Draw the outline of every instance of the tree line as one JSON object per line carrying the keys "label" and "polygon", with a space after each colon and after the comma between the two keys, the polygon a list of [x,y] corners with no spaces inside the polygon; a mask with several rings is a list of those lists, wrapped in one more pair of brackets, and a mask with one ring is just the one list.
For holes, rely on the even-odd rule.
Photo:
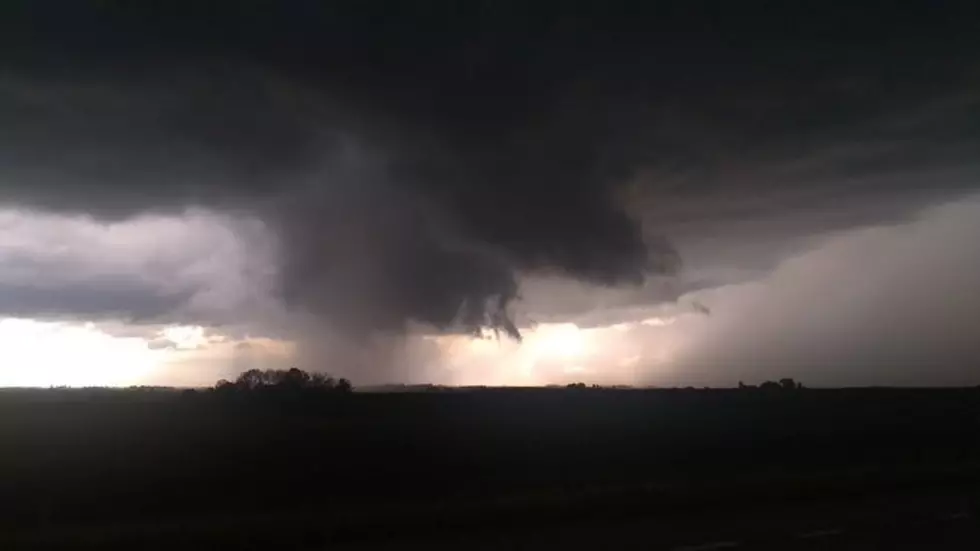
{"label": "tree line", "polygon": [[241,393],[296,392],[307,391],[342,394],[353,392],[353,386],[347,378],[335,378],[325,373],[309,373],[295,367],[289,369],[252,369],[242,372],[234,381],[220,380],[215,384],[214,391],[221,393]]}
{"label": "tree line", "polygon": [[802,383],[796,381],[792,378],[784,378],[777,381],[766,381],[759,386],[751,385],[747,385],[740,380],[737,387],[741,390],[752,390],[756,389],[773,392],[778,391],[793,391],[805,388]]}

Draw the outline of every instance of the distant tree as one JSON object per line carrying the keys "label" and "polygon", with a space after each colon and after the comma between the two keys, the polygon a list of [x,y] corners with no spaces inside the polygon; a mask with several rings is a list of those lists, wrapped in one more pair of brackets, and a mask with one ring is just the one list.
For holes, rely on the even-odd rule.
{"label": "distant tree", "polygon": [[312,377],[307,373],[295,367],[293,367],[288,370],[279,374],[278,386],[292,390],[297,390],[308,387]]}
{"label": "distant tree", "polygon": [[338,379],[334,388],[335,391],[341,393],[349,393],[353,391],[353,386],[349,380],[345,378]]}
{"label": "distant tree", "polygon": [[265,369],[261,374],[261,378],[262,386],[277,386],[283,381],[286,375],[286,372],[282,370],[270,369]]}
{"label": "distant tree", "polygon": [[223,379],[215,385],[215,390],[225,392],[231,391],[242,392],[271,392],[277,395],[281,395],[311,391],[326,391],[344,393],[353,391],[353,385],[346,379],[336,380],[327,374],[317,373],[312,374],[295,367],[285,370],[269,369],[265,370],[251,369],[241,373],[233,383]]}
{"label": "distant tree", "polygon": [[[758,387],[759,389],[771,392],[794,392],[805,387],[800,383],[791,378],[781,378],[778,382],[772,381],[767,381],[763,383]],[[740,383],[739,389],[745,389],[756,388]]]}
{"label": "distant tree", "polygon": [[309,385],[313,388],[320,389],[334,389],[336,385],[336,381],[330,376],[324,373],[312,373],[310,377]]}
{"label": "distant tree", "polygon": [[257,369],[249,369],[238,376],[235,382],[235,386],[239,389],[244,390],[254,390],[261,387],[265,384],[265,377],[263,372]]}
{"label": "distant tree", "polygon": [[797,390],[797,385],[794,379],[790,378],[784,378],[779,380],[779,385],[785,390]]}
{"label": "distant tree", "polygon": [[759,386],[759,390],[772,391],[778,391],[782,389],[782,387],[779,383],[772,381],[766,381]]}

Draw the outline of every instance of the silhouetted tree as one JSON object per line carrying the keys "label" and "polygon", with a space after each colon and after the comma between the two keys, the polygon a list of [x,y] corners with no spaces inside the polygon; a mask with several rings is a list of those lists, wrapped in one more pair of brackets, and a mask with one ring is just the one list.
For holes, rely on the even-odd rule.
{"label": "silhouetted tree", "polygon": [[340,393],[349,393],[353,391],[353,386],[349,380],[345,378],[340,378],[336,383],[334,390]]}
{"label": "silhouetted tree", "polygon": [[284,380],[286,372],[282,370],[266,369],[261,375],[262,386],[277,386]]}
{"label": "silhouetted tree", "polygon": [[293,390],[297,390],[308,387],[312,377],[307,373],[295,367],[293,367],[279,375],[278,385],[287,389]]}
{"label": "silhouetted tree", "polygon": [[249,369],[238,376],[235,382],[236,387],[241,390],[254,390],[264,385],[265,379],[263,372],[257,369]]}
{"label": "silhouetted tree", "polygon": [[227,392],[231,391],[251,393],[255,392],[272,393],[277,395],[292,394],[309,391],[332,392],[345,393],[353,391],[353,385],[346,379],[336,380],[328,375],[320,373],[311,374],[294,367],[287,370],[280,370],[270,369],[266,370],[250,369],[240,374],[234,383],[221,379],[215,386],[216,391]]}
{"label": "silhouetted tree", "polygon": [[[792,392],[804,388],[802,384],[791,378],[781,378],[778,382],[772,381],[766,381],[757,388],[769,392]],[[756,387],[745,385],[740,382],[738,387],[741,389],[752,389]]]}
{"label": "silhouetted tree", "polygon": [[311,374],[309,383],[312,388],[323,389],[334,389],[336,385],[336,381],[328,375],[323,373],[314,373]]}
{"label": "silhouetted tree", "polygon": [[782,386],[778,383],[773,381],[766,381],[759,386],[759,390],[770,391],[778,391],[782,390]]}

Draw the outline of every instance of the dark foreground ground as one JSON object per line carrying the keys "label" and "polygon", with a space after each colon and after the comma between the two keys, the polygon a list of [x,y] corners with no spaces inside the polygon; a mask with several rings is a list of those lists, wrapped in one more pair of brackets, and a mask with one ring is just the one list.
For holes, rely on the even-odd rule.
{"label": "dark foreground ground", "polygon": [[980,549],[980,390],[804,390],[791,392],[558,389],[492,390],[254,398],[164,391],[0,391],[0,548],[251,548],[596,548],[604,546],[627,549]]}

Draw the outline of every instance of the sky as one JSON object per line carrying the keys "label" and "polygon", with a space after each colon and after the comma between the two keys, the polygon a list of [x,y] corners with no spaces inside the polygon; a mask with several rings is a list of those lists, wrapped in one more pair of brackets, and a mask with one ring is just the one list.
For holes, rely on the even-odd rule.
{"label": "sky", "polygon": [[357,384],[405,383],[536,385],[572,382],[668,386],[729,386],[791,376],[813,386],[977,384],[980,252],[973,239],[980,234],[980,24],[968,5],[799,7],[742,3],[600,3],[573,6],[503,2],[273,2],[152,5],[139,2],[40,2],[4,4],[0,16],[0,385],[208,385],[248,368],[300,367],[351,378]]}

